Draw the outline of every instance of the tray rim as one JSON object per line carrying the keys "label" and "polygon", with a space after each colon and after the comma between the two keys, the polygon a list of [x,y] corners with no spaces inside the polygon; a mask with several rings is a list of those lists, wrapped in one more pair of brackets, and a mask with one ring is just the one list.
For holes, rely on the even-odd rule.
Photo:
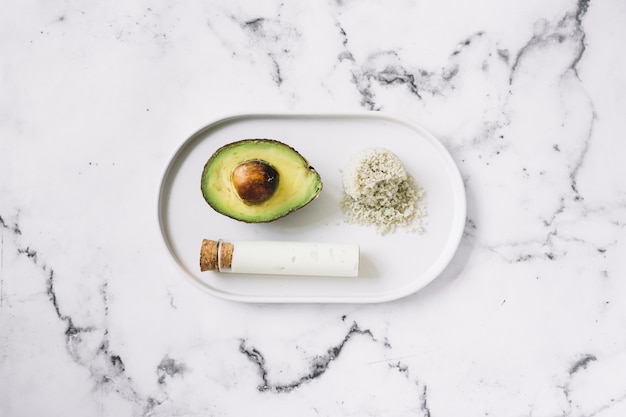
{"label": "tray rim", "polygon": [[[184,275],[186,281],[204,292],[221,299],[246,303],[268,304],[272,303],[293,304],[375,304],[397,300],[416,293],[437,279],[450,263],[457,251],[463,236],[467,213],[467,198],[464,182],[458,166],[448,150],[436,136],[420,125],[406,118],[379,111],[324,112],[320,111],[307,112],[293,111],[267,112],[254,111],[243,113],[227,113],[214,117],[186,137],[170,154],[159,178],[158,186],[156,215],[162,244],[170,259],[178,267],[178,272]],[[459,213],[454,223],[442,258],[428,270],[429,279],[399,287],[378,296],[317,295],[309,296],[251,295],[228,293],[201,283],[193,276],[181,262],[169,242],[164,223],[162,203],[166,181],[174,163],[189,144],[196,140],[199,135],[222,124],[231,122],[238,119],[251,119],[253,118],[331,118],[335,119],[350,118],[363,118],[385,120],[406,125],[422,134],[446,161],[446,167],[450,172],[453,187],[460,200],[456,209]]]}

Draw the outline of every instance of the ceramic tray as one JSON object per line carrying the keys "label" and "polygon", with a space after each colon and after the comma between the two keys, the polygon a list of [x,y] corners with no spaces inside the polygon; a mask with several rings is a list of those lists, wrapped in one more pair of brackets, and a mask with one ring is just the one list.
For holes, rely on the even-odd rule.
{"label": "ceramic tray", "polygon": [[[163,239],[169,253],[185,278],[199,288],[217,297],[246,302],[368,303],[389,301],[414,293],[436,278],[452,259],[461,238],[465,222],[466,208],[464,185],[456,165],[445,148],[435,137],[419,126],[397,118],[375,112],[352,114],[255,114],[231,116],[212,122],[195,133],[183,143],[173,156],[163,175],[158,200],[158,219]],[[248,224],[231,219],[213,211],[204,200],[200,190],[200,178],[205,163],[215,150],[228,143],[247,138],[272,138],[290,145],[306,158],[319,173],[323,181],[323,190],[318,198],[300,210],[274,222],[259,224]],[[340,206],[342,191],[341,169],[353,152],[370,147],[384,147],[399,156],[406,169],[425,190],[424,202],[428,213],[424,220],[424,232],[418,233],[398,229],[395,233],[379,235],[374,228],[345,223]],[[226,274],[212,271],[199,272],[199,251],[202,238],[217,240],[270,240],[359,243],[361,253],[359,277],[332,277],[249,275]]]}

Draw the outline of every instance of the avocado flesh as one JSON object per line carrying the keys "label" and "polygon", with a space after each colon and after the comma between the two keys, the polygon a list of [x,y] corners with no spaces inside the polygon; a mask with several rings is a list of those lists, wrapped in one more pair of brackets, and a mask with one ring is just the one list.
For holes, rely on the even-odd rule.
{"label": "avocado flesh", "polygon": [[[245,139],[224,146],[217,150],[206,163],[202,174],[201,191],[207,203],[218,212],[234,219],[250,223],[271,222],[303,207],[318,196],[322,188],[321,178],[315,169],[293,148],[279,141],[270,139]],[[267,162],[278,174],[278,184],[271,197],[259,204],[251,204],[243,200],[238,194],[232,181],[232,172],[242,163],[255,160]]]}

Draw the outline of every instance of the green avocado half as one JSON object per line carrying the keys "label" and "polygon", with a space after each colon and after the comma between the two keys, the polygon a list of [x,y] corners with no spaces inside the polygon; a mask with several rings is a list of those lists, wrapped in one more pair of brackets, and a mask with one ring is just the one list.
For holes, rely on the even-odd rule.
{"label": "green avocado half", "polygon": [[322,182],[319,174],[295,149],[279,141],[271,139],[244,139],[226,145],[218,149],[205,164],[201,180],[201,190],[205,200],[216,211],[224,215],[240,221],[251,223],[271,222],[303,207],[316,198],[322,190]]}

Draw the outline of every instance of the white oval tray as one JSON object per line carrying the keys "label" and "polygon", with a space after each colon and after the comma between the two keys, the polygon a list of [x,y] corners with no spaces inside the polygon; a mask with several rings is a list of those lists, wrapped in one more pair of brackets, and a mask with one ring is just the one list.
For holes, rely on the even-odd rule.
{"label": "white oval tray", "polygon": [[[397,118],[375,112],[351,114],[252,114],[227,117],[211,123],[188,138],[175,153],[163,175],[158,200],[158,218],[163,239],[167,249],[185,277],[200,289],[222,298],[246,302],[331,303],[368,303],[394,300],[418,291],[438,276],[451,260],[460,241],[465,224],[466,206],[464,185],[457,167],[446,149],[435,137],[419,126]],[[228,143],[245,138],[273,138],[290,145],[303,155],[320,174],[323,182],[323,190],[318,198],[300,210],[274,222],[259,224],[247,224],[228,218],[213,211],[204,200],[200,190],[200,178],[205,163],[215,150]],[[424,218],[425,230],[421,234],[400,229],[393,234],[379,235],[373,228],[344,223],[340,206],[342,191],[341,169],[354,151],[371,147],[384,147],[399,156],[408,171],[425,190],[424,201],[429,214]],[[199,252],[202,238],[232,240],[274,240],[359,243],[361,250],[360,276],[355,278],[224,274],[212,271],[199,272]]]}

